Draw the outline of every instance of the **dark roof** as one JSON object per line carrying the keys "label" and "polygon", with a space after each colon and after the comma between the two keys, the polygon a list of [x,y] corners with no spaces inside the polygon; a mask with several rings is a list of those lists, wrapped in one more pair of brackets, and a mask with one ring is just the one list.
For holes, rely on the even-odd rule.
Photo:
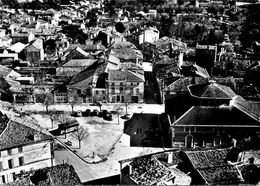
{"label": "dark roof", "polygon": [[[179,78],[179,79],[175,81],[164,89],[164,91],[188,91],[187,86],[192,84],[193,83],[197,84],[206,83],[208,82],[208,79],[201,77],[182,77],[184,78]],[[193,81],[194,79],[194,83]]]}
{"label": "dark roof", "polygon": [[36,130],[21,123],[20,123],[10,120],[7,124],[5,128],[3,126],[2,129],[4,128],[5,129],[1,131],[0,142],[0,149],[2,149],[14,147],[21,145],[25,145],[30,143],[34,143],[37,142],[51,139],[52,137],[40,131]]}
{"label": "dark roof", "polygon": [[235,107],[250,117],[256,121],[260,122],[260,102],[253,101],[249,101],[245,100],[241,97],[239,96],[235,96],[230,103],[230,105]]}
{"label": "dark roof", "polygon": [[225,161],[226,158],[229,151],[228,149],[219,149],[215,150],[193,151],[186,151],[182,152],[182,155],[183,161],[187,162],[191,165],[192,169],[194,169],[199,172],[199,174],[205,182],[207,184],[235,184],[242,183],[238,169],[234,166],[232,165],[228,165]]}
{"label": "dark roof", "polygon": [[135,58],[143,59],[143,56],[140,50],[138,50],[130,48],[121,48],[117,49],[112,49],[111,54],[112,55],[113,55],[118,58],[123,59],[137,59]]}
{"label": "dark roof", "polygon": [[245,127],[260,127],[259,123],[240,111],[235,108],[233,108],[226,106],[213,107],[207,106],[193,106],[173,124],[173,127],[190,126],[212,127],[238,127],[236,128]]}
{"label": "dark roof", "polygon": [[209,82],[211,83],[190,85],[187,87],[191,95],[191,96],[196,97],[202,98],[219,99],[232,99],[232,97],[236,96],[236,95],[231,88],[224,85],[218,84],[214,82]]}
{"label": "dark roof", "polygon": [[[128,169],[123,169],[123,174],[127,175],[131,180],[137,184],[142,185],[152,185],[156,184],[161,185],[166,185],[169,180],[172,185],[173,183],[171,181],[174,176],[176,180],[182,181],[179,184],[189,185],[191,181],[191,178],[185,174],[185,173],[174,167],[180,162],[181,162],[180,158],[178,156],[178,152],[176,151],[167,151],[165,152],[161,152],[138,157],[120,161],[122,163],[126,162],[130,162],[131,167],[132,171],[131,173],[126,170]],[[168,159],[169,161],[171,157],[173,163],[168,163]]]}
{"label": "dark roof", "polygon": [[62,164],[51,167],[47,167],[42,169],[34,170],[17,175],[17,180],[11,185],[21,185],[21,183],[27,183],[27,184],[31,182],[35,185],[43,185],[41,186],[47,185],[51,186],[64,185],[69,186],[76,185],[80,185],[80,181],[72,165],[66,164]]}
{"label": "dark roof", "polygon": [[130,70],[110,70],[108,73],[108,80],[111,81],[120,81],[137,82],[144,82],[144,74],[140,74],[136,72],[134,72]]}
{"label": "dark roof", "polygon": [[83,71],[73,77],[70,82],[70,85],[72,85],[87,79],[93,77],[95,75],[99,75],[105,72],[107,66],[107,62],[102,61],[98,61],[94,63],[88,67]]}

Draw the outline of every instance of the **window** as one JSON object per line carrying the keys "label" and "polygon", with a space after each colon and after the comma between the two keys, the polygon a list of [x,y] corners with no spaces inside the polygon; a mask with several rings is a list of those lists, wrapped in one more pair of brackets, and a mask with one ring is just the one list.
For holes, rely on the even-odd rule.
{"label": "window", "polygon": [[5,178],[4,174],[3,176],[2,174],[1,179],[2,183],[6,183]]}
{"label": "window", "polygon": [[23,152],[23,148],[22,147],[18,147],[18,151],[19,153]]}
{"label": "window", "polygon": [[0,162],[0,171],[3,170],[2,162]]}
{"label": "window", "polygon": [[8,149],[7,152],[8,155],[12,155],[12,149]]}
{"label": "window", "polygon": [[0,158],[1,156],[1,150],[0,152]]}
{"label": "window", "polygon": [[115,83],[113,82],[112,81],[111,86],[115,86]]}
{"label": "window", "polygon": [[120,86],[123,86],[123,83],[121,81]]}
{"label": "window", "polygon": [[139,85],[139,82],[137,82],[137,85]]}
{"label": "window", "polygon": [[115,94],[115,87],[112,87],[111,90],[111,94]]}
{"label": "window", "polygon": [[131,81],[131,86],[133,86],[133,83]]}
{"label": "window", "polygon": [[136,92],[137,94],[141,92],[140,91],[139,88],[136,88]]}
{"label": "window", "polygon": [[130,88],[130,93],[133,93],[133,88]]}
{"label": "window", "polygon": [[105,90],[102,90],[102,94],[105,94]]}
{"label": "window", "polygon": [[99,93],[99,91],[98,90],[95,91],[96,93],[97,96]]}
{"label": "window", "polygon": [[23,166],[24,164],[24,157],[19,157],[18,161],[19,159],[19,166]]}
{"label": "window", "polygon": [[123,87],[118,88],[120,89],[120,93],[123,93],[123,89],[124,91]]}
{"label": "window", "polygon": [[11,159],[9,160],[8,161],[8,165],[10,169],[14,167],[13,164],[13,160]]}

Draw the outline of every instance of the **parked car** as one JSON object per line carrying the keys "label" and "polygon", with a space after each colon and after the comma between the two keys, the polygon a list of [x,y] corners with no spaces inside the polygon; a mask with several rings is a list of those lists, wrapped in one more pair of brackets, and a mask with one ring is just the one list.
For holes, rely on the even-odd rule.
{"label": "parked car", "polygon": [[91,113],[90,111],[90,116],[98,116],[99,112],[96,108],[95,111],[94,109]]}
{"label": "parked car", "polygon": [[86,109],[85,112],[82,112],[82,116],[86,117],[90,116],[91,109],[90,111],[90,109]]}
{"label": "parked car", "polygon": [[103,119],[105,120],[112,121],[113,119],[112,114],[109,112],[108,112],[104,114]]}
{"label": "parked car", "polygon": [[129,120],[130,119],[130,115],[128,114],[124,114],[126,115],[121,116],[122,119]]}
{"label": "parked car", "polygon": [[68,146],[72,146],[72,142],[68,140],[68,141],[64,143]]}
{"label": "parked car", "polygon": [[105,114],[109,112],[106,110],[101,110],[101,112],[99,112],[98,117],[104,117]]}

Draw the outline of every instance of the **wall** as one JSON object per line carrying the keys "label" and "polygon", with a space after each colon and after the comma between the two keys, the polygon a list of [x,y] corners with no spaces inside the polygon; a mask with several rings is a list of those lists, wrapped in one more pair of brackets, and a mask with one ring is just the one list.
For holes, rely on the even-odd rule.
{"label": "wall", "polygon": [[[7,155],[7,150],[1,151],[0,163],[1,161],[3,170],[0,173],[0,183],[2,183],[2,176],[5,176],[5,181],[8,182],[12,182],[13,180],[13,174],[17,174],[21,172],[22,171],[29,171],[32,169],[38,169],[46,167],[52,166],[51,143],[50,141],[45,141],[47,142],[42,142],[25,146],[22,147],[22,152],[18,152],[18,148],[13,148],[12,151],[12,155]],[[20,166],[19,163],[18,157],[24,157],[24,165]],[[13,161],[13,168],[9,168],[8,164],[8,160],[9,160],[12,159]]]}
{"label": "wall", "polygon": [[[132,98],[133,96],[137,96],[138,98],[138,102],[143,102],[144,86],[144,82],[129,82],[121,81],[123,82],[117,81],[110,81],[108,87],[109,102],[123,102],[127,101],[128,102],[132,102]],[[115,89],[115,91],[113,94],[112,87],[116,88]],[[123,87],[122,88],[122,89],[124,91],[120,92],[120,87]],[[118,101],[117,96],[120,96],[120,98]],[[121,84],[119,83],[123,83],[122,86],[119,85]],[[131,93],[131,88],[134,91],[132,92]],[[111,84],[114,83],[114,86]],[[139,89],[139,94],[138,92]]]}

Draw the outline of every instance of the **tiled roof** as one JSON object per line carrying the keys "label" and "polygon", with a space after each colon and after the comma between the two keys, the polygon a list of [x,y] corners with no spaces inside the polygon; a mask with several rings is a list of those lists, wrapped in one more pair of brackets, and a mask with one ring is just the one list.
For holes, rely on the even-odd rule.
{"label": "tiled roof", "polygon": [[5,77],[13,70],[2,65],[0,65],[0,75],[1,77]]}
{"label": "tiled roof", "polygon": [[83,71],[73,77],[70,82],[70,85],[73,85],[77,83],[92,77],[95,75],[100,75],[98,74],[104,73],[107,65],[107,62],[104,62],[98,61],[94,63],[88,67]]}
{"label": "tiled roof", "polygon": [[226,158],[228,153],[228,150],[224,149],[218,149],[216,150],[192,151],[185,151],[181,154],[183,154],[183,161],[187,162],[191,164],[193,169],[195,169],[200,173],[197,175],[202,177],[202,178],[205,182],[205,184],[237,184],[242,183],[243,180],[241,178],[238,170],[235,166],[231,165],[228,165],[225,161]]}
{"label": "tiled roof", "polygon": [[123,59],[137,59],[135,58],[143,59],[143,55],[142,55],[141,51],[130,48],[122,48],[120,49],[112,49],[110,54],[113,55],[118,58]]}
{"label": "tiled roof", "polygon": [[111,70],[107,73],[109,73],[108,78],[109,81],[120,81],[137,82],[144,82],[144,76],[143,74],[139,74],[135,72],[128,70]]}
{"label": "tiled roof", "polygon": [[62,185],[70,186],[75,185],[80,185],[80,181],[72,165],[66,164],[61,164],[55,166],[34,170],[17,175],[16,174],[17,178],[15,182],[11,183],[11,185],[28,185],[32,183],[33,183],[33,185],[51,186]]}
{"label": "tiled roof", "polygon": [[182,77],[184,78],[181,78],[175,81],[164,89],[164,91],[188,91],[188,90],[187,86],[192,84],[193,78],[194,78],[195,82],[195,84],[207,83],[208,81],[208,79],[201,77]]}
{"label": "tiled roof", "polygon": [[245,100],[241,97],[239,96],[235,96],[230,103],[230,105],[235,107],[249,116],[255,120],[259,122],[260,122],[260,102],[250,101]]}
{"label": "tiled roof", "polygon": [[94,59],[72,59],[61,66],[66,67],[78,67],[89,66],[96,62],[98,60]]}
{"label": "tiled roof", "polygon": [[232,97],[236,96],[236,95],[230,87],[223,85],[215,83],[205,83],[207,84],[203,84],[189,85],[188,87],[189,93],[190,91],[191,96],[202,98],[221,99],[232,99]]}
{"label": "tiled roof", "polygon": [[260,127],[259,122],[256,121],[237,109],[226,106],[213,107],[207,106],[193,106],[184,114],[172,125],[173,127],[188,126],[195,126],[210,127],[214,127],[218,126],[223,127],[238,127],[236,128],[245,127]]}
{"label": "tiled roof", "polygon": [[[125,161],[126,162],[130,162],[129,166],[130,164],[132,171],[127,173],[126,169],[123,169],[123,174],[127,175],[133,181],[137,184],[140,185],[170,185],[174,184],[183,185],[189,185],[191,182],[191,178],[185,174],[185,173],[174,167],[174,165],[178,165],[180,158],[178,156],[178,152],[174,152],[173,150],[172,152],[168,151],[170,152],[165,152],[148,155],[130,159]],[[171,153],[172,157],[172,163],[168,163],[168,157]],[[179,161],[174,161],[178,159]],[[173,182],[173,178],[175,178],[174,180]]]}
{"label": "tiled roof", "polygon": [[13,147],[20,145],[24,145],[30,143],[34,143],[39,141],[48,140],[52,138],[52,137],[45,134],[40,131],[38,131],[23,124],[19,123],[15,121],[10,120],[7,124],[6,128],[1,132],[0,139],[0,148],[3,149]]}

